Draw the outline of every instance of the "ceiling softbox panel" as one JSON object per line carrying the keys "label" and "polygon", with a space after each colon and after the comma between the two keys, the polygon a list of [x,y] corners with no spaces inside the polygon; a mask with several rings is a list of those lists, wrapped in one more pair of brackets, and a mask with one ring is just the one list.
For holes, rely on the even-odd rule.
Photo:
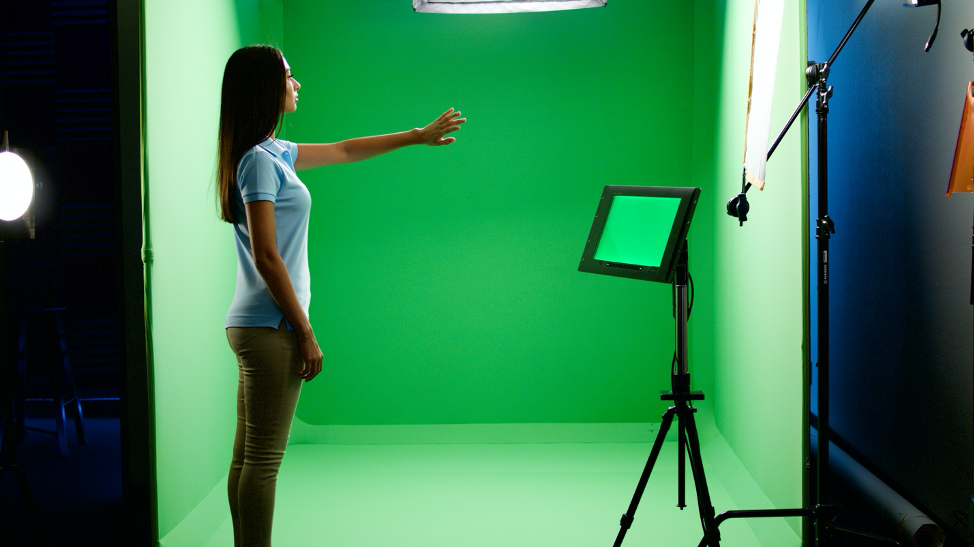
{"label": "ceiling softbox panel", "polygon": [[598,7],[603,7],[607,4],[607,0],[412,0],[415,12],[436,13],[471,14],[498,13],[511,13],[549,11]]}

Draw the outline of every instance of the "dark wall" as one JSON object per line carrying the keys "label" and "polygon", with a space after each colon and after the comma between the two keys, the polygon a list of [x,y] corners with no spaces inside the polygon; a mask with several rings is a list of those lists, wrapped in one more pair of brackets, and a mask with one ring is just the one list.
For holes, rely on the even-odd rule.
{"label": "dark wall", "polygon": [[[945,1],[938,39],[928,53],[922,50],[936,20],[936,7],[904,9],[901,2],[876,2],[835,62],[828,81],[835,88],[828,115],[828,180],[829,214],[837,226],[830,248],[830,405],[832,429],[874,472],[946,527],[955,527],[966,510],[972,491],[972,383],[971,228],[974,209],[971,193],[945,197],[967,83],[974,78],[974,65],[959,36],[962,27],[974,25],[974,4]],[[865,4],[862,0],[807,0],[809,59],[825,62]],[[810,105],[811,218],[817,218],[816,138],[814,103]],[[811,261],[815,280],[816,252],[813,240]]]}
{"label": "dark wall", "polygon": [[11,148],[23,155],[34,171],[36,187],[31,213],[36,219],[36,240],[28,242],[23,222],[9,222],[2,227],[11,238],[10,291],[15,307],[59,304],[68,307],[67,319],[73,362],[82,387],[82,397],[117,398],[116,286],[119,282],[115,266],[118,256],[116,245],[114,117],[110,13],[108,0],[87,2],[15,1],[0,1],[0,129],[9,131]]}

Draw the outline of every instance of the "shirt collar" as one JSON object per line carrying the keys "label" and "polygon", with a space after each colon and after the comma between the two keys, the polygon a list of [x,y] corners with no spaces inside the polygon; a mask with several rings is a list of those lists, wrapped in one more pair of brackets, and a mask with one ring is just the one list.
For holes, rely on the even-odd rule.
{"label": "shirt collar", "polygon": [[280,142],[276,138],[267,137],[257,145],[266,150],[275,156],[280,156],[287,151],[286,147]]}

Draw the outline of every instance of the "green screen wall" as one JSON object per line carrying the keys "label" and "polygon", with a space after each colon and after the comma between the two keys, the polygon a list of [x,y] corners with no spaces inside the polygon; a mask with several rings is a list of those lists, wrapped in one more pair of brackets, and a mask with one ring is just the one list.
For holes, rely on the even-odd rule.
{"label": "green screen wall", "polygon": [[[610,184],[693,186],[693,4],[617,2],[610,8],[534,14],[456,16],[413,13],[409,2],[289,2],[285,5],[286,55],[301,84],[299,110],[288,121],[288,137],[300,141],[325,141],[402,130],[424,124],[450,106],[469,117],[453,147],[408,149],[367,162],[301,174],[313,194],[310,249],[313,276],[311,318],[325,355],[324,381],[308,384],[298,410],[299,419],[312,424],[570,423],[658,421],[664,409],[657,392],[667,386],[674,335],[669,286],[576,272],[603,185]],[[709,246],[712,219],[703,214],[694,224],[692,248]]]}
{"label": "green screen wall", "polygon": [[[766,188],[748,192],[751,211],[744,227],[725,213],[726,201],[740,192],[753,4],[749,2],[712,2],[714,10],[698,23],[711,26],[716,41],[722,45],[713,117],[718,132],[713,147],[714,180],[721,198],[712,203],[717,220],[714,233],[715,278],[712,289],[715,296],[714,378],[715,418],[718,429],[768,498],[779,507],[800,506],[802,501],[795,485],[801,483],[804,464],[803,435],[805,410],[807,329],[804,323],[808,286],[806,261],[808,236],[805,222],[807,207],[806,113],[795,122],[767,164]],[[805,2],[786,2],[771,125],[771,141],[785,125],[805,92]],[[752,527],[764,524],[754,521]]]}
{"label": "green screen wall", "polygon": [[[226,475],[233,430],[236,369],[221,327],[232,292],[234,261],[229,228],[217,220],[213,198],[219,84],[225,60],[239,45],[259,41],[281,46],[301,85],[299,110],[286,118],[285,137],[297,141],[328,141],[407,129],[424,124],[451,106],[470,119],[449,148],[414,147],[362,163],[301,173],[313,196],[310,246],[312,277],[311,319],[325,356],[325,371],[304,389],[298,411],[299,426],[658,422],[665,408],[658,391],[668,388],[674,337],[670,286],[575,271],[604,184],[700,186],[703,190],[689,239],[696,296],[690,322],[690,365],[694,388],[707,392],[699,420],[709,432],[714,424],[776,506],[800,505],[803,425],[803,142],[798,125],[769,166],[769,189],[752,198],[753,219],[742,229],[722,209],[739,187],[753,3],[717,1],[668,3],[615,0],[606,8],[539,14],[464,17],[413,13],[409,1],[314,2],[309,0],[188,2],[145,0],[146,150],[151,258],[149,266],[159,534],[174,546],[188,519],[220,523],[226,512],[220,482]],[[802,94],[797,76],[804,65],[802,7],[789,7],[775,109],[788,111]]]}

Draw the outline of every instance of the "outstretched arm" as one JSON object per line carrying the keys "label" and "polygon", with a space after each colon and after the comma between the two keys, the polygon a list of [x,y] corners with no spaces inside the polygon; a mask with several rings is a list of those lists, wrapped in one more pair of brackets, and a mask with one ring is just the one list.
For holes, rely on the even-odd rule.
{"label": "outstretched arm", "polygon": [[351,139],[335,143],[308,144],[298,143],[298,156],[295,162],[295,170],[301,170],[343,163],[362,161],[409,145],[426,144],[432,146],[446,145],[455,142],[455,138],[445,136],[459,129],[465,118],[459,118],[461,112],[456,112],[451,108],[425,127],[396,133]]}

